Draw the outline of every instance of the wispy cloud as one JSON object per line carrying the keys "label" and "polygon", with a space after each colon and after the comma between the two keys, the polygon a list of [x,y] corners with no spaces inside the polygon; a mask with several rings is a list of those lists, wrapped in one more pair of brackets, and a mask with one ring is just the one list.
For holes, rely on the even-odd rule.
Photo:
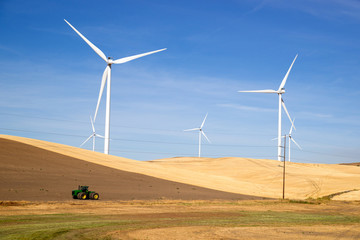
{"label": "wispy cloud", "polygon": [[216,106],[220,107],[229,108],[240,110],[250,111],[259,112],[276,112],[276,110],[275,109],[263,108],[249,106],[233,104],[217,104]]}
{"label": "wispy cloud", "polygon": [[60,29],[54,28],[38,27],[30,27],[30,30],[35,31],[46,33],[48,33],[58,35],[63,35],[72,36],[74,35],[73,32],[64,30],[64,28]]}
{"label": "wispy cloud", "polygon": [[262,0],[261,2],[254,7],[248,12],[245,14],[251,14],[257,12],[266,6],[267,4],[270,0]]}
{"label": "wispy cloud", "polygon": [[0,51],[3,51],[8,52],[12,54],[14,54],[18,56],[22,55],[17,51],[9,47],[2,45],[0,45]]}
{"label": "wispy cloud", "polygon": [[348,127],[353,126],[357,126],[357,128],[360,124],[360,121],[359,116],[355,115],[337,115],[320,113],[308,112],[300,112],[296,114],[300,118],[309,120],[314,121],[319,121],[328,124],[337,126],[337,128],[341,128],[345,126]]}
{"label": "wispy cloud", "polygon": [[308,112],[300,112],[299,115],[304,118],[308,118],[327,119],[333,118],[333,115],[329,114],[316,113]]}
{"label": "wispy cloud", "polygon": [[296,8],[302,11],[320,18],[329,18],[333,19],[337,17],[348,17],[353,18],[359,20],[360,18],[360,1],[348,0],[313,0],[311,1],[300,1],[296,4]]}
{"label": "wispy cloud", "polygon": [[307,13],[316,17],[320,18],[331,19],[335,19],[339,17],[345,17],[360,20],[360,2],[356,0],[296,0],[292,1],[272,0],[261,0],[263,1],[258,1],[254,8],[248,12],[248,14],[255,13],[267,7],[287,9],[292,9]]}

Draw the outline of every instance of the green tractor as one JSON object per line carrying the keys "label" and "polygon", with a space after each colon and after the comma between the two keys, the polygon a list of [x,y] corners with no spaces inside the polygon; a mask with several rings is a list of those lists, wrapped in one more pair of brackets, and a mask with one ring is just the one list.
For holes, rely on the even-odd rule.
{"label": "green tractor", "polygon": [[88,188],[90,186],[81,186],[79,185],[77,190],[73,190],[72,193],[73,200],[74,199],[79,199],[83,200],[87,199],[98,200],[99,198],[99,194],[93,191],[89,191]]}

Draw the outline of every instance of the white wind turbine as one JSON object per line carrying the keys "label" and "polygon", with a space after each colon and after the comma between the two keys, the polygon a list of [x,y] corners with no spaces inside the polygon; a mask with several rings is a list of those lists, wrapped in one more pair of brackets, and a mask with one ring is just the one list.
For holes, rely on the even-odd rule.
{"label": "white wind turbine", "polygon": [[91,117],[90,115],[90,119],[93,133],[92,131],[92,134],[79,146],[81,147],[92,138],[93,138],[93,151],[95,151],[95,138],[97,137],[104,138],[104,136],[97,134],[96,133],[92,118]]}
{"label": "white wind turbine", "polygon": [[97,114],[100,102],[105,85],[106,81],[107,81],[106,105],[105,128],[104,154],[109,154],[110,127],[110,110],[111,88],[111,64],[120,64],[148,55],[158,52],[166,50],[165,48],[158,50],[140,54],[122,58],[116,60],[112,60],[109,56],[107,59],[106,55],[86,38],[76,29],[67,21],[64,19],[67,24],[91,47],[107,64],[107,66],[103,74],[102,79],[98,100],[96,109],[94,117],[94,123],[96,120]]}
{"label": "white wind turbine", "polygon": [[[288,151],[289,159],[289,163],[291,160],[291,142],[292,140],[301,151],[302,149],[298,143],[294,140],[292,136],[292,132],[294,125],[291,126],[288,136],[289,138],[289,147]],[[294,118],[293,123],[295,120]]]}
{"label": "white wind turbine", "polygon": [[203,128],[205,122],[208,115],[207,113],[200,127],[198,128],[188,129],[183,131],[199,131],[199,151],[198,155],[200,159],[201,155],[201,141],[202,135],[206,138],[209,143],[211,143],[207,136],[205,134],[202,128]]}
{"label": "white wind turbine", "polygon": [[291,65],[281,83],[278,89],[279,90],[274,90],[270,89],[264,90],[244,91],[237,91],[240,92],[245,92],[264,93],[274,93],[278,94],[279,99],[278,106],[278,160],[281,161],[281,147],[282,149],[281,142],[281,114],[282,106],[287,114],[293,126],[293,123],[285,106],[285,104],[282,98],[282,94],[286,93],[285,92],[285,88],[286,81],[288,77],[294,63],[298,55],[296,55]]}
{"label": "white wind turbine", "polygon": [[[291,160],[291,141],[293,141],[301,151],[302,149],[298,143],[292,138],[292,132],[294,128],[295,130],[294,125],[291,125],[290,131],[289,131],[288,135],[286,135],[282,136],[282,140],[283,139],[286,137],[290,138],[289,139],[288,151],[288,155],[289,163]],[[279,138],[274,138],[271,140],[276,140]],[[294,117],[293,124],[295,120],[295,119]]]}

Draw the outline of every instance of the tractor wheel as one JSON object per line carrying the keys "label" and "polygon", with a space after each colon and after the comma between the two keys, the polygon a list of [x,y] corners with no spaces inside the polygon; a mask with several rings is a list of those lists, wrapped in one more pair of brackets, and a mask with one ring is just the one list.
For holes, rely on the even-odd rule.
{"label": "tractor wheel", "polygon": [[98,193],[94,193],[92,199],[97,200],[99,199],[99,194]]}
{"label": "tractor wheel", "polygon": [[73,199],[77,199],[77,195],[73,195],[73,197],[72,195]]}
{"label": "tractor wheel", "polygon": [[78,197],[77,195],[78,199],[85,200],[87,197],[85,193],[83,192],[78,193]]}
{"label": "tractor wheel", "polygon": [[82,193],[81,199],[84,200],[87,198],[87,197],[86,193]]}
{"label": "tractor wheel", "polygon": [[91,192],[89,195],[89,199],[93,199],[94,192]]}

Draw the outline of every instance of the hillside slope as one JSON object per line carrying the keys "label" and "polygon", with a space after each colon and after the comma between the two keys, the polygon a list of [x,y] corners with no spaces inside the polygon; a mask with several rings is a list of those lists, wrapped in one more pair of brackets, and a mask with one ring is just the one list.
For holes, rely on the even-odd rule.
{"label": "hillside slope", "polygon": [[[31,139],[1,135],[2,139],[12,140],[46,150],[46,151],[56,153],[91,163],[105,166],[113,169],[140,174],[153,177],[160,179],[182,183],[215,190],[240,194],[273,198],[280,198],[282,195],[282,163],[275,160],[240,158],[198,158],[196,157],[163,159],[151,161],[137,161],[103,154],[68,146]],[[287,162],[286,169],[286,198],[304,199],[310,197],[315,198],[332,194],[356,189],[360,189],[360,167],[332,164],[307,164]],[[344,195],[345,199],[355,200],[356,199],[360,200],[360,191],[356,191],[351,194]],[[344,199],[339,196],[336,199]]]}
{"label": "hillside slope", "polygon": [[71,200],[71,190],[76,189],[78,185],[90,185],[90,190],[92,189],[100,193],[100,198],[104,200],[127,200],[138,199],[142,200],[166,198],[167,199],[182,199],[186,200],[207,199],[256,199],[255,197],[223,192],[165,180],[140,174],[120,170],[96,164],[50,151],[20,142],[2,138],[0,138],[0,200],[30,200],[34,201],[57,200]]}

